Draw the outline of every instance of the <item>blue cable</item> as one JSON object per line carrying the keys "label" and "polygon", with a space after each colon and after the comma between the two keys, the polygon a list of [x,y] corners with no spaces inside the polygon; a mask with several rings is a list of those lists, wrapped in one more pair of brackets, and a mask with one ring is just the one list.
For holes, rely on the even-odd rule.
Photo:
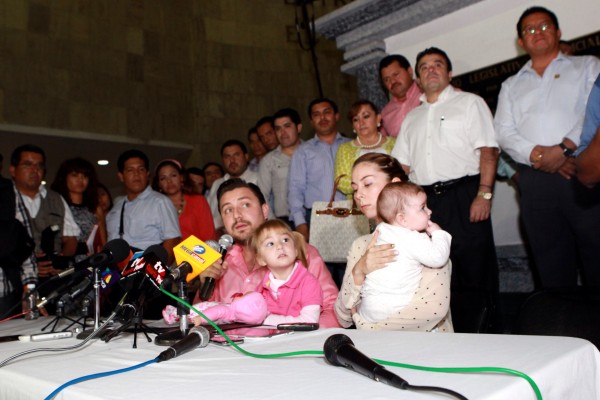
{"label": "blue cable", "polygon": [[104,377],[121,373],[130,371],[141,368],[147,365],[158,362],[158,356],[157,358],[144,362],[140,364],[125,368],[117,370],[100,373],[94,374],[89,375],[77,378],[65,383],[56,389],[43,400],[50,400],[65,388],[71,385],[88,380]]}

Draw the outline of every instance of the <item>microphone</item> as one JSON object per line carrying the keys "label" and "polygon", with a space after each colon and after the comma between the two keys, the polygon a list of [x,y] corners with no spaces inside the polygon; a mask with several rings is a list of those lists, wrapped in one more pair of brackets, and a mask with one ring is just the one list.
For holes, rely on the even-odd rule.
{"label": "microphone", "polygon": [[166,290],[170,287],[172,283],[184,277],[188,278],[187,277],[193,270],[192,265],[186,261],[180,264],[173,270],[170,273],[163,282],[163,286]]}
{"label": "microphone", "polygon": [[205,347],[209,344],[210,335],[208,331],[205,327],[199,326],[191,329],[188,335],[161,353],[157,358],[157,362],[167,361],[178,356],[186,353],[199,347]]}
{"label": "microphone", "polygon": [[152,248],[147,249],[145,253],[142,257],[146,261],[145,268],[145,273],[150,279],[153,284],[158,288],[162,285],[169,272],[166,261],[168,259],[168,255],[164,247],[160,246],[161,250],[155,251],[148,251]]}
{"label": "microphone", "polygon": [[[56,289],[50,293],[47,297],[43,297],[40,301],[38,301],[35,307],[37,308],[41,308],[52,301],[60,297],[72,286],[74,282],[81,278],[82,275],[89,273],[86,269],[81,271],[77,271],[77,275],[73,277],[70,281],[62,284]],[[88,280],[89,282],[89,278],[85,278]]]}
{"label": "microphone", "polygon": [[350,338],[343,334],[336,334],[329,337],[324,344],[324,354],[329,363],[335,366],[342,366],[359,373],[372,379],[400,389],[408,389],[410,386],[407,381],[389,371],[355,348],[354,344]]}
{"label": "microphone", "polygon": [[102,267],[112,263],[119,263],[128,257],[131,252],[131,249],[128,243],[124,239],[118,238],[107,242],[102,251],[91,256],[87,259],[75,265],[89,263],[93,267]]}
{"label": "microphone", "polygon": [[166,283],[172,282],[185,276],[186,282],[190,282],[211,265],[221,256],[218,249],[214,250],[211,246],[192,235],[191,234],[188,238],[173,248],[173,250],[178,267],[169,274],[174,276],[166,278],[170,281]]}
{"label": "microphone", "polygon": [[[225,234],[222,235],[217,244],[213,241],[208,241],[211,247],[219,252],[222,258],[224,259],[226,254],[229,249],[233,245],[234,241],[231,235]],[[215,284],[215,278],[207,277],[204,283],[201,288],[200,293],[200,300],[207,301],[212,295],[214,290]],[[217,245],[215,247],[213,243]]]}
{"label": "microphone", "polygon": [[118,238],[107,242],[102,251],[91,256],[77,263],[72,267],[54,276],[53,279],[59,279],[71,275],[77,270],[85,268],[89,265],[93,267],[102,267],[112,263],[117,263],[121,262],[128,257],[131,252],[129,245],[125,240]]}
{"label": "microphone", "polygon": [[122,288],[126,293],[115,309],[114,313],[120,313],[129,309],[133,309],[135,314],[141,308],[146,300],[147,295],[150,296],[151,292],[146,281],[151,280],[153,285],[157,285],[153,280],[152,271],[157,271],[157,277],[154,279],[162,279],[158,273],[162,268],[164,274],[166,274],[166,269],[161,266],[165,264],[168,257],[167,253],[163,246],[157,244],[147,248],[141,256],[131,261],[129,265],[122,271],[119,283]]}
{"label": "microphone", "polygon": [[60,299],[66,302],[74,300],[84,293],[89,289],[92,284],[92,280],[86,276],[80,283],[73,287],[71,291],[62,295]]}
{"label": "microphone", "polygon": [[69,338],[73,337],[74,331],[62,331],[60,332],[41,333],[37,334],[27,335],[18,336],[18,340],[22,342],[34,342],[51,340]]}
{"label": "microphone", "polygon": [[87,277],[69,291],[61,296],[57,303],[57,309],[61,307],[63,315],[70,313],[75,307],[74,301],[79,297],[85,294],[89,291],[89,293],[94,293],[90,289],[92,285],[92,280],[88,277]]}
{"label": "microphone", "polygon": [[149,277],[155,285],[160,286],[166,275],[168,270],[166,267],[166,261],[168,258],[168,254],[162,245],[158,244],[148,247],[141,256],[134,259],[122,270],[120,280],[125,286],[129,286],[129,288],[125,287],[127,291],[131,286],[129,278],[128,277],[142,273]]}

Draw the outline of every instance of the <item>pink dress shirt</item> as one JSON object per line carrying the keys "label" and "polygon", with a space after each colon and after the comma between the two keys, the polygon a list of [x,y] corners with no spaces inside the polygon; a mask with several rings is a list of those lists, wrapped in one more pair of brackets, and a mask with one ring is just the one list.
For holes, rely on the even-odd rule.
{"label": "pink dress shirt", "polygon": [[381,132],[385,135],[396,137],[398,136],[402,123],[407,114],[421,103],[420,98],[421,92],[415,81],[413,83],[407,92],[406,97],[404,101],[399,101],[393,96],[387,105],[383,109],[381,113],[382,117],[382,125]]}
{"label": "pink dress shirt", "polygon": [[267,304],[267,308],[270,314],[275,314],[285,316],[299,316],[302,309],[307,306],[316,305],[322,306],[322,293],[320,285],[316,278],[310,274],[304,265],[299,261],[297,266],[289,280],[280,287],[277,292],[277,298],[274,297],[270,286],[270,274],[266,274],[257,291],[261,293]]}
{"label": "pink dress shirt", "polygon": [[[251,291],[256,291],[263,280],[268,271],[267,267],[261,267],[257,265],[250,271],[244,259],[242,246],[235,244],[228,252],[225,259],[227,261],[228,267],[222,278],[216,282],[215,289],[211,301],[231,303],[235,294],[241,294]],[[338,294],[338,290],[317,249],[307,243],[306,251],[308,266],[307,270],[316,278],[320,285],[323,295],[323,305],[319,322],[321,328],[335,328],[340,327],[334,312],[334,305]]]}

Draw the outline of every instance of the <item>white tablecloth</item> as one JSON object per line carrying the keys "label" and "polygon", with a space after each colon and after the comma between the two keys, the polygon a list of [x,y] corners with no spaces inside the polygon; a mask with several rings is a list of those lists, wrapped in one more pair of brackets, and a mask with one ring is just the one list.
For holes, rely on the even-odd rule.
{"label": "white tablecloth", "polygon": [[[371,380],[347,369],[331,366],[320,355],[278,359],[257,359],[246,356],[231,348],[209,345],[163,363],[155,363],[134,371],[79,383],[62,391],[56,399],[161,399],[195,398],[244,399],[393,399],[449,399],[433,392],[402,391]],[[499,335],[443,334],[400,332],[371,332],[336,329],[297,333],[244,344],[243,349],[262,354],[306,350],[322,350],[324,341],[333,333],[344,333],[352,339],[358,349],[371,357],[396,362],[436,367],[501,367],[519,370],[534,379],[540,388],[544,399],[572,399],[581,400],[600,399],[600,353],[591,343],[576,338]],[[61,353],[35,353],[13,361],[0,370],[0,399],[42,399],[63,383],[81,376],[129,367],[153,359],[166,348],[146,342],[143,336],[138,336],[138,348],[133,350],[131,333],[106,343],[98,340],[83,349]],[[464,374],[436,373],[392,367],[387,367],[413,385],[442,386],[456,391],[471,399],[503,399],[518,400],[535,399],[534,391],[524,379],[500,374]],[[39,347],[61,347],[79,343],[76,338],[37,343],[10,342],[0,343],[0,360],[24,350]],[[0,336],[38,332],[45,321],[42,317],[39,321],[10,321],[0,325]]]}

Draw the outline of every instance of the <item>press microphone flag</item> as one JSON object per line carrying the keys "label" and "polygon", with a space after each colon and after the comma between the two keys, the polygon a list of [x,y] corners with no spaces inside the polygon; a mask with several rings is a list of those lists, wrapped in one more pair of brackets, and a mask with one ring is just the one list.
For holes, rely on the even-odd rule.
{"label": "press microphone flag", "polygon": [[166,266],[166,262],[168,255],[163,246],[158,244],[148,247],[141,256],[132,259],[129,264],[125,267],[121,273],[121,281],[128,281],[128,278],[133,275],[144,274],[149,277],[155,285],[160,286],[165,277],[168,273],[168,269]]}
{"label": "press microphone flag", "polygon": [[191,272],[187,273],[186,280],[188,283],[196,277],[221,257],[219,252],[214,250],[204,242],[192,235],[186,239],[175,247],[173,249],[177,265],[180,265],[185,262],[189,263],[191,267]]}

